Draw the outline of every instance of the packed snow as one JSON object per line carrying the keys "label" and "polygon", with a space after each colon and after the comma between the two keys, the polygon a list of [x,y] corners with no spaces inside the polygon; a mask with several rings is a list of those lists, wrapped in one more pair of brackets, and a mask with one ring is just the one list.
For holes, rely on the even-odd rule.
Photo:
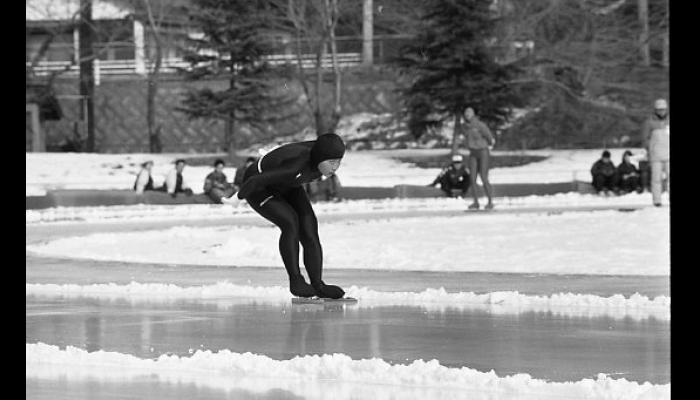
{"label": "packed snow", "polygon": [[122,353],[101,351],[89,352],[69,345],[64,349],[42,343],[26,343],[26,378],[65,379],[92,379],[121,382],[153,376],[163,381],[193,384],[222,389],[245,389],[259,394],[274,389],[281,389],[307,399],[349,399],[364,398],[383,399],[412,398],[451,399],[465,395],[471,399],[494,399],[501,398],[526,399],[559,398],[564,399],[670,399],[670,384],[660,385],[615,379],[600,373],[595,379],[586,378],[575,382],[550,382],[522,374],[499,377],[494,371],[484,372],[466,367],[452,368],[441,365],[438,360],[417,360],[409,364],[390,364],[379,358],[355,360],[344,354],[309,355],[286,360],[276,360],[259,354],[222,351],[196,350],[190,357],[164,354],[154,359],[145,359]]}
{"label": "packed snow", "polygon": [[[163,185],[165,175],[173,168],[174,159],[186,158],[192,154],[143,154],[137,153],[123,154],[61,153],[26,153],[26,195],[41,196],[49,190],[60,189],[132,189],[141,163],[148,160],[155,161],[152,173],[155,186]],[[348,151],[338,172],[338,176],[342,184],[347,186],[390,187],[400,184],[426,185],[433,181],[439,172],[440,168],[420,168],[413,164],[399,161],[397,157],[421,154],[445,154],[450,151],[446,149],[374,151]],[[495,168],[490,171],[491,183],[537,183],[570,182],[576,179],[590,181],[590,167],[600,156],[602,149],[590,150],[541,150],[518,152],[493,151],[494,155],[507,154],[547,156],[546,160],[515,167]],[[205,176],[213,169],[208,166],[187,166],[183,173],[184,179],[195,193],[202,193]],[[224,170],[229,180],[233,180],[237,166],[228,165]],[[615,163],[619,162],[624,149],[611,149],[612,157]],[[216,154],[201,154],[207,156]]]}
{"label": "packed snow", "polygon": [[[153,221],[170,220],[216,220],[241,216],[257,215],[243,200],[237,208],[226,205],[209,204],[175,205],[144,205],[81,207],[58,207],[25,211],[26,224],[44,223]],[[622,196],[607,197],[588,194],[572,193],[562,193],[553,195],[494,198],[498,210],[526,211],[535,208],[549,209],[553,212],[567,211],[567,208],[586,207],[615,208],[650,206],[651,200],[649,193],[640,194],[632,193]],[[321,202],[314,205],[314,209],[317,215],[367,213],[380,215],[389,212],[414,211],[464,211],[470,199],[444,198],[389,198],[385,199],[348,200],[340,202]],[[663,204],[668,204],[669,196],[666,192],[662,196]]]}
{"label": "packed snow", "polygon": [[[634,212],[602,211],[553,214],[535,213],[511,214],[489,214],[476,218],[468,216],[420,217],[326,222],[320,225],[319,230],[324,248],[324,264],[326,268],[437,271],[626,275],[670,275],[670,238],[668,209],[645,208]],[[29,244],[26,250],[40,255],[131,262],[232,266],[275,266],[281,264],[278,248],[279,229],[271,224],[264,226],[200,227],[174,227],[170,229],[119,233],[99,233],[86,236],[61,238],[47,243]]]}
{"label": "packed snow", "polygon": [[[346,296],[357,298],[359,303],[352,307],[403,306],[418,306],[430,311],[443,311],[448,309],[465,310],[484,310],[494,314],[518,314],[526,312],[544,312],[575,317],[600,317],[644,319],[653,318],[666,321],[670,320],[670,296],[658,296],[652,299],[637,293],[627,298],[621,295],[606,297],[587,294],[559,293],[548,296],[537,296],[521,294],[516,291],[503,291],[478,294],[473,292],[448,292],[443,288],[429,288],[421,292],[385,292],[354,286],[346,288]],[[75,284],[26,284],[26,295],[74,298],[94,298],[111,300],[126,299],[136,303],[163,301],[167,302],[179,299],[198,300],[211,300],[216,305],[230,305],[239,302],[271,303],[281,305],[289,304],[290,295],[287,288],[279,286],[268,287],[241,285],[224,282],[208,285],[183,287],[171,284],[132,282],[126,285],[106,284],[79,285]]]}

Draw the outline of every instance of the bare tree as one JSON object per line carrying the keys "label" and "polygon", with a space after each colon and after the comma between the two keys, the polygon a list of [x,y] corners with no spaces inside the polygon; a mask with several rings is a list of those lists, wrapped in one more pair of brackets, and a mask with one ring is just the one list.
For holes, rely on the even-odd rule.
{"label": "bare tree", "polygon": [[[307,103],[313,116],[316,131],[319,135],[335,128],[341,116],[341,73],[337,61],[337,49],[335,31],[341,11],[337,0],[288,0],[288,18],[292,25],[295,37],[295,46],[298,70],[297,75],[307,98]],[[333,68],[334,88],[333,97],[334,101],[330,117],[326,118],[322,101],[323,83],[323,61],[328,50],[330,46]],[[315,91],[312,102],[303,66],[304,43],[313,51],[315,58]]]}

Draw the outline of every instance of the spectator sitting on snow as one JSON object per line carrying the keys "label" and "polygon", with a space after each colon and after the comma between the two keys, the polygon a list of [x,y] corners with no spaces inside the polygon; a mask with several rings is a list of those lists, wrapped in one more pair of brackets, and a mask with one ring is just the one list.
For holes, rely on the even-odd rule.
{"label": "spectator sitting on snow", "polygon": [[222,159],[217,159],[214,163],[215,170],[206,176],[203,190],[211,199],[218,203],[221,203],[221,197],[229,197],[235,193],[233,185],[227,182],[227,178],[223,171],[225,163]]}
{"label": "spectator sitting on snow", "polygon": [[622,193],[628,193],[634,191],[641,193],[643,190],[640,178],[640,173],[636,166],[630,161],[633,154],[630,150],[624,152],[622,161],[617,168],[617,173],[619,180],[619,187]]}
{"label": "spectator sitting on snow", "polygon": [[[252,157],[247,157],[245,164],[237,169],[235,174],[233,184],[236,192],[239,190],[243,182],[246,169],[251,165],[256,162],[256,158]],[[229,195],[225,197],[230,197]]]}
{"label": "spectator sitting on snow", "polygon": [[175,169],[171,170],[166,177],[164,187],[165,191],[170,194],[174,199],[178,193],[184,193],[189,196],[193,194],[192,190],[189,187],[185,182],[182,173],[184,169],[186,162],[184,159],[179,159],[175,161]]}
{"label": "spectator sitting on snow", "polygon": [[310,182],[303,185],[311,201],[315,202],[319,200],[324,201],[340,201],[339,192],[341,185],[339,180],[336,174],[334,174],[328,178],[324,177],[319,180]]}
{"label": "spectator sitting on snow", "polygon": [[151,173],[154,162],[149,160],[141,164],[141,169],[137,175],[134,185],[134,189],[137,194],[141,194],[145,191],[151,191],[155,190]]}
{"label": "spectator sitting on snow", "polygon": [[456,154],[452,158],[451,164],[444,168],[432,183],[427,186],[434,186],[439,184],[442,191],[449,197],[453,197],[453,190],[461,190],[461,197],[466,197],[466,194],[470,186],[470,176],[463,163],[463,155]]}
{"label": "spectator sitting on snow", "polygon": [[606,195],[612,194],[610,193],[615,190],[616,182],[616,169],[610,158],[610,152],[606,150],[602,154],[601,158],[594,163],[591,169],[591,173],[593,179],[592,183],[594,188],[598,194],[602,194],[604,191]]}

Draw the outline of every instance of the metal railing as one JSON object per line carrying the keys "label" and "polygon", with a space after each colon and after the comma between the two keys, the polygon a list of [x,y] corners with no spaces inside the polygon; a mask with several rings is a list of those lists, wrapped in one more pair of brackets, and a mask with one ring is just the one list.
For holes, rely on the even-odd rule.
{"label": "metal railing", "polygon": [[[93,64],[96,77],[103,75],[115,75],[144,74],[153,70],[154,62],[149,60],[139,66],[136,60],[101,60],[95,59]],[[40,61],[34,66],[33,71],[37,76],[45,76],[57,71],[65,70],[67,75],[76,75],[79,71],[79,66],[69,61]],[[167,58],[162,60],[160,73],[174,73],[181,69],[191,68],[191,64],[181,58]],[[264,56],[263,60],[274,66],[286,65],[297,66],[298,62],[295,54],[277,54]],[[336,55],[338,66],[343,69],[361,64],[361,53],[340,53]],[[315,68],[316,64],[316,56],[312,54],[303,54],[302,59],[302,68],[306,69]],[[325,54],[321,60],[321,67],[326,70],[333,67],[331,54]],[[31,62],[26,62],[27,67],[31,66]]]}

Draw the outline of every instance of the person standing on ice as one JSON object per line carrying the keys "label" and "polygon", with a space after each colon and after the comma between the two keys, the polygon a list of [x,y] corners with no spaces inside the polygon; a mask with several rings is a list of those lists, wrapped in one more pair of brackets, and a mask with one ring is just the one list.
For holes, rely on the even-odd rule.
{"label": "person standing on ice", "polygon": [[[314,141],[297,142],[280,146],[265,154],[257,162],[246,169],[242,186],[238,192],[229,198],[223,198],[222,202],[235,205],[239,199],[245,199],[256,212],[276,225],[281,231],[279,239],[279,250],[289,278],[290,291],[294,296],[303,297],[342,298],[345,293],[340,287],[326,284],[322,281],[323,257],[318,232],[318,222],[303,185],[322,177],[331,177],[339,167],[345,151],[345,145],[341,138],[332,132],[320,136]],[[303,259],[310,283],[306,282],[300,271],[299,264],[299,244],[303,247]]]}
{"label": "person standing on ice", "polygon": [[470,106],[464,111],[465,123],[462,127],[469,153],[469,161],[470,183],[474,201],[468,208],[471,209],[479,209],[479,205],[476,182],[477,174],[481,177],[482,183],[488,199],[488,204],[484,207],[491,210],[494,206],[492,200],[492,188],[488,177],[489,167],[490,149],[495,144],[495,140],[490,130],[475,114],[474,110]]}
{"label": "person standing on ice", "polygon": [[654,105],[654,113],[644,122],[642,134],[643,144],[647,152],[647,156],[651,167],[651,187],[653,204],[658,207],[662,205],[661,201],[662,183],[665,177],[668,192],[670,193],[670,118],[668,114],[668,106],[665,99],[657,99]]}

